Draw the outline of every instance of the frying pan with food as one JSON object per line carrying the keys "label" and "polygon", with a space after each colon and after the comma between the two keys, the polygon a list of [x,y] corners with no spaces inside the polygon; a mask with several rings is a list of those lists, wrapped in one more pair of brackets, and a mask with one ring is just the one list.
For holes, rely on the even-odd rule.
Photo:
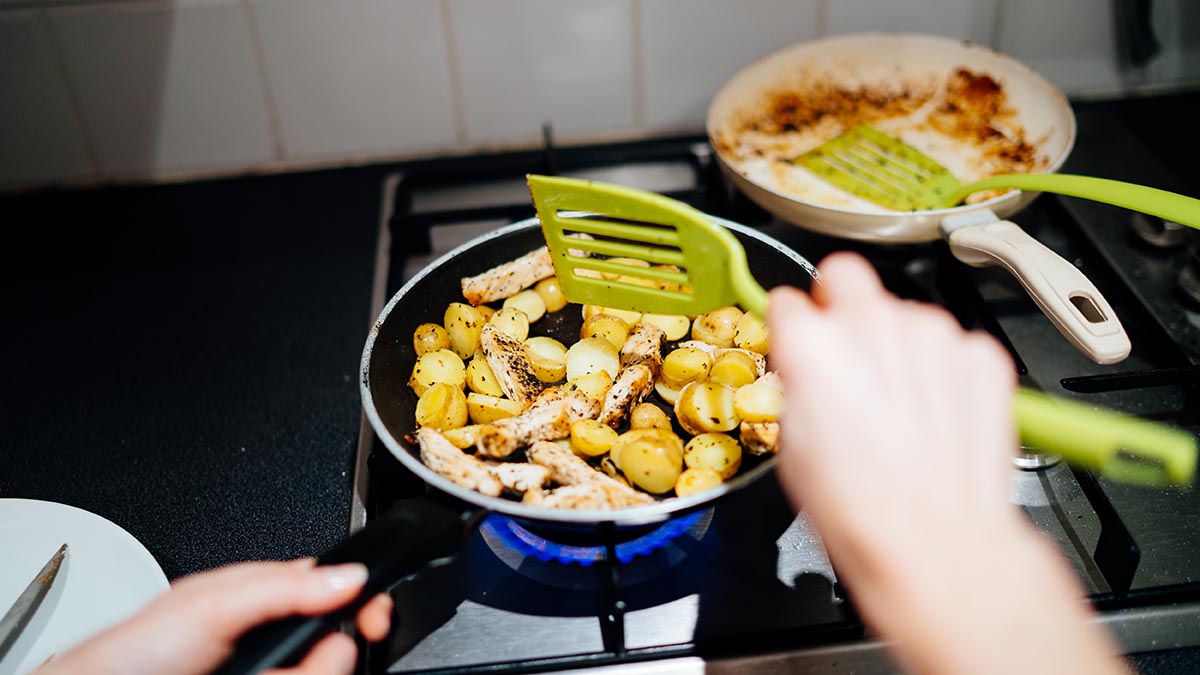
{"label": "frying pan with food", "polygon": [[971,265],[1000,265],[1014,274],[1053,323],[1076,347],[1098,363],[1115,363],[1131,351],[1128,337],[1107,301],[1079,270],[1006,219],[1024,207],[1039,194],[1015,190],[976,194],[972,202],[947,209],[893,212],[837,189],[789,160],[866,122],[933,157],[965,183],[999,173],[1051,173],[1063,165],[1074,143],[1076,124],[1068,100],[1047,79],[1015,60],[985,47],[940,37],[902,34],[861,34],[840,36],[799,44],[767,56],[742,70],[723,86],[709,106],[707,131],[724,173],[747,197],[783,221],[827,235],[882,244],[920,243],[946,238],[956,258]]}
{"label": "frying pan with food", "polygon": [[[359,602],[332,615],[281,620],[252,632],[240,641],[231,659],[218,672],[225,675],[252,673],[281,664],[353,614],[364,601],[404,577],[459,551],[467,535],[486,513],[502,513],[535,525],[541,533],[553,530],[637,529],[652,526],[675,516],[707,507],[714,501],[771,473],[775,458],[745,456],[738,475],[712,489],[684,497],[674,497],[644,505],[614,510],[569,510],[541,508],[463,488],[425,466],[419,456],[419,447],[406,438],[414,431],[417,397],[407,384],[416,359],[412,333],[423,322],[442,323],[447,304],[462,301],[461,278],[478,274],[545,245],[539,221],[533,217],[467,242],[432,263],[404,285],[386,305],[368,335],[361,362],[360,389],[365,415],[384,446],[408,469],[435,490],[431,497],[403,501],[391,513],[378,519],[319,559],[319,564],[359,561],[367,564],[370,576]],[[786,246],[745,226],[714,218],[735,234],[746,250],[753,276],[767,289],[781,284],[808,288],[816,273],[811,264]],[[559,312],[549,313],[532,326],[531,334],[549,335],[569,345],[578,339],[583,319],[578,306],[570,305]]]}

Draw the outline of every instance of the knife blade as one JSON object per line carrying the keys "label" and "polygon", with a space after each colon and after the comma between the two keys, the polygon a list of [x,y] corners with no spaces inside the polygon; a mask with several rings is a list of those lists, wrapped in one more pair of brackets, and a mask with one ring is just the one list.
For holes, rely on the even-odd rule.
{"label": "knife blade", "polygon": [[57,575],[68,550],[68,546],[65,542],[50,559],[0,620],[0,662],[4,659],[34,615],[49,591]]}

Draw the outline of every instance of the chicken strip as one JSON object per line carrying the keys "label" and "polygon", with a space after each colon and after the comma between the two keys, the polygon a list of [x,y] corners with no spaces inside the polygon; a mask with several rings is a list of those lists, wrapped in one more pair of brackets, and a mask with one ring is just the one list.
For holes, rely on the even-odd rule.
{"label": "chicken strip", "polygon": [[509,297],[543,279],[553,276],[555,272],[551,256],[547,247],[540,247],[516,259],[493,268],[477,276],[461,278],[462,294],[471,305],[477,305]]}
{"label": "chicken strip", "polygon": [[481,350],[485,359],[495,375],[499,386],[508,398],[525,403],[532,401],[541,393],[543,386],[535,375],[521,342],[504,333],[491,324],[486,324],[482,330],[480,340]]}
{"label": "chicken strip", "polygon": [[531,490],[540,491],[543,486],[550,482],[550,470],[546,467],[531,463],[486,461],[484,464],[489,472],[509,491],[523,494]]}
{"label": "chicken strip", "polygon": [[639,363],[623,368],[605,396],[598,420],[614,429],[619,428],[628,417],[633,408],[647,397],[654,388],[655,372],[648,363]]}
{"label": "chicken strip", "polygon": [[742,422],[739,427],[741,444],[748,453],[754,455],[778,454],[779,449],[780,427],[778,422],[762,422],[758,423]]}
{"label": "chicken strip", "polygon": [[[622,490],[611,484],[596,482],[589,482],[575,485],[563,486],[547,492],[538,490],[526,492],[522,501],[526,504],[546,508],[589,510],[606,510],[647,504],[655,501],[651,496],[626,488]],[[619,482],[617,486],[623,487]]]}
{"label": "chicken strip", "polygon": [[667,341],[664,331],[657,327],[647,323],[639,323],[632,329],[620,350],[620,363],[623,368],[643,363],[651,367],[652,375],[656,377],[661,366],[663,358],[663,350]]}
{"label": "chicken strip", "polygon": [[459,450],[437,431],[424,426],[416,432],[420,448],[420,457],[423,463],[432,470],[460,486],[493,497],[499,496],[503,487],[501,483],[480,460]]}
{"label": "chicken strip", "polygon": [[573,485],[596,481],[617,481],[613,478],[595,469],[571,451],[552,442],[542,441],[533,444],[527,451],[529,461],[549,469],[552,480],[562,485]]}
{"label": "chicken strip", "polygon": [[485,457],[505,458],[520,448],[534,442],[569,437],[571,424],[579,420],[595,418],[600,409],[600,403],[580,391],[567,392],[557,388],[547,390],[540,396],[521,414],[494,422],[481,428],[476,444],[479,453]]}

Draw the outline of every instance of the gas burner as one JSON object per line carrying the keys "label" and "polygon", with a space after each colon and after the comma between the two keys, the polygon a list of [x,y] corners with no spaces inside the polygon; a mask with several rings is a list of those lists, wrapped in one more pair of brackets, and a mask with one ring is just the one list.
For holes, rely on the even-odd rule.
{"label": "gas burner", "polygon": [[1033,471],[1045,469],[1052,467],[1060,463],[1061,457],[1057,455],[1040,453],[1024,446],[1022,446],[1019,453],[1012,460],[1014,465],[1018,468],[1024,471]]}
{"label": "gas burner", "polygon": [[576,564],[586,567],[608,558],[606,540],[611,536],[616,559],[623,564],[667,546],[672,541],[685,533],[689,533],[699,540],[711,520],[711,511],[699,511],[669,520],[661,525],[617,530],[608,536],[601,530],[581,532],[555,530],[540,532],[538,528],[504,516],[490,515],[481,526],[482,533],[495,550],[498,545],[514,551],[522,557],[532,557],[545,562]]}
{"label": "gas burner", "polygon": [[1132,212],[1130,219],[1130,226],[1139,240],[1155,248],[1164,250],[1178,248],[1187,242],[1189,236],[1187,227],[1176,222],[1138,212]]}

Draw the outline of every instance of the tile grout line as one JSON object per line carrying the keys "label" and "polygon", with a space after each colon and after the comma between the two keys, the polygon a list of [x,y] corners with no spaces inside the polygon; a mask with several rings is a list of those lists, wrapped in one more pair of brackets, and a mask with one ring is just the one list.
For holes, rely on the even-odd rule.
{"label": "tile grout line", "polygon": [[814,20],[816,31],[815,38],[821,38],[827,36],[828,4],[828,0],[817,0],[816,7],[816,13]]}
{"label": "tile grout line", "polygon": [[241,5],[247,21],[252,53],[261,88],[267,116],[267,122],[272,152],[275,161],[283,161],[287,159],[287,154],[282,132],[280,126],[279,117],[267,71],[256,18],[249,0],[242,0]]}
{"label": "tile grout line", "polygon": [[80,128],[86,155],[91,172],[96,179],[100,179],[104,176],[97,148],[78,93],[70,75],[59,37],[49,16],[49,10],[43,9],[37,12],[41,26],[49,41],[60,77],[68,96],[73,117]]}
{"label": "tile grout line", "polygon": [[990,36],[990,48],[997,50],[1001,50],[1000,42],[1002,35],[1002,26],[1005,14],[1005,0],[996,0],[996,5],[993,13],[992,22],[992,28]]}
{"label": "tile grout line", "polygon": [[647,115],[645,89],[645,53],[643,41],[643,27],[641,17],[642,0],[632,0],[631,7],[632,57],[633,72],[632,77],[633,128],[640,131],[645,128]]}
{"label": "tile grout line", "polygon": [[452,14],[450,6],[450,0],[440,0],[440,4],[446,53],[446,57],[450,80],[455,138],[456,145],[461,148],[468,146],[468,139],[463,102],[461,78],[452,24]]}

